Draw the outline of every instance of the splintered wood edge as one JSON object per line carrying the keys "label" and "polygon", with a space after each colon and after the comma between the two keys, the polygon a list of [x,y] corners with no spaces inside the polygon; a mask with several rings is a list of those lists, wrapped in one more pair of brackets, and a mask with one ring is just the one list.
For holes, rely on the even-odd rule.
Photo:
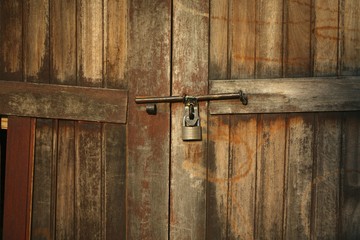
{"label": "splintered wood edge", "polygon": [[57,119],[78,120],[89,121],[115,123],[126,123],[127,117],[128,93],[126,90],[107,89],[84,87],[28,83],[20,82],[0,81],[0,115],[8,115]]}
{"label": "splintered wood edge", "polygon": [[360,77],[350,77],[332,78],[321,77],[317,78],[293,78],[271,79],[252,79],[230,80],[210,80],[210,94],[233,92],[241,90],[248,96],[248,105],[244,106],[239,100],[210,101],[210,114],[239,114],[262,113],[310,112],[320,112],[353,111],[360,110]]}

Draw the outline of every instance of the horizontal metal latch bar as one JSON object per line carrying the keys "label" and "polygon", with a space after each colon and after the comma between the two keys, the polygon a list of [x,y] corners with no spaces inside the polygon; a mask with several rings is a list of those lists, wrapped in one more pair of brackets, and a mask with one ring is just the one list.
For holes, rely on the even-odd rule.
{"label": "horizontal metal latch bar", "polygon": [[181,102],[185,102],[187,98],[192,98],[197,100],[198,101],[202,101],[221,100],[234,99],[238,99],[246,106],[248,102],[247,97],[241,90],[239,92],[235,93],[210,94],[209,95],[187,96],[188,95],[182,96],[178,96],[156,97],[136,97],[135,102],[138,104],[160,103],[170,103]]}

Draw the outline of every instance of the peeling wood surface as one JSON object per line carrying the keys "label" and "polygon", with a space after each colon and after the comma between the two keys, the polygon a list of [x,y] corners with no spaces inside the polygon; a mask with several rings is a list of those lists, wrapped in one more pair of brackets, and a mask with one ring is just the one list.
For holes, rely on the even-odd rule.
{"label": "peeling wood surface", "polygon": [[4,81],[0,81],[0,94],[1,98],[0,113],[9,115],[32,116],[47,118],[71,119],[122,123],[126,123],[127,107],[127,91],[121,90],[100,89],[68,86],[22,83]]}
{"label": "peeling wood surface", "polygon": [[338,111],[355,111],[360,110],[360,79],[357,77],[348,77],[346,78],[311,78],[283,79],[241,80],[210,81],[210,85],[211,93],[220,93],[235,92],[241,90],[248,96],[248,105],[244,106],[238,101],[214,101],[210,103],[210,114],[257,113],[307,112]]}
{"label": "peeling wood surface", "polygon": [[169,179],[170,157],[170,106],[165,104],[159,108],[156,116],[148,115],[144,108],[135,104],[134,99],[136,95],[170,95],[171,43],[171,1],[167,0],[147,1],[138,0],[129,2],[128,33],[128,50],[127,54],[128,62],[126,73],[128,77],[129,95],[129,116],[127,128],[127,150],[128,154],[127,159],[126,208],[126,238],[131,239],[168,239],[169,209]]}
{"label": "peeling wood surface", "polygon": [[[184,104],[173,104],[171,110],[172,114],[171,157],[170,204],[170,238],[175,239],[205,239],[206,223],[206,190],[207,134],[207,106],[204,102],[199,105],[199,112],[201,120],[202,132],[202,141],[192,142],[183,142],[181,136],[182,131],[181,124],[183,116]],[[209,54],[208,50],[209,38],[209,3],[203,1],[181,0],[177,0],[173,2],[173,35],[172,74],[172,95],[182,95],[186,93],[197,94],[203,94],[208,92],[208,58]]]}

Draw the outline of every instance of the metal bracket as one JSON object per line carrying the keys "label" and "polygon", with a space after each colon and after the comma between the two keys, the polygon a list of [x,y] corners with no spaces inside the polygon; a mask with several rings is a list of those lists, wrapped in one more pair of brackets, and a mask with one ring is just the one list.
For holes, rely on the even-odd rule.
{"label": "metal bracket", "polygon": [[241,90],[238,91],[240,92],[235,93],[213,94],[206,95],[190,96],[184,95],[186,96],[179,96],[157,97],[136,97],[134,101],[138,104],[147,104],[146,108],[146,112],[151,115],[156,115],[157,109],[156,104],[159,103],[168,103],[183,102],[186,104],[192,101],[193,102],[205,101],[220,100],[235,99],[239,99],[240,101],[243,105],[247,105],[248,103],[248,99],[245,93]]}

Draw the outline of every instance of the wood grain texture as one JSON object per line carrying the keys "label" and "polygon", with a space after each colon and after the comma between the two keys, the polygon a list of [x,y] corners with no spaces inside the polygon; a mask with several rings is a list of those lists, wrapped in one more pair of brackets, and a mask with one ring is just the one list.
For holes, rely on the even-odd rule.
{"label": "wood grain texture", "polygon": [[[207,216],[206,231],[206,239],[227,239],[228,204],[229,194],[228,188],[229,156],[229,129],[230,127],[229,116],[213,116],[209,118],[208,127],[208,155],[206,197],[206,212]],[[229,59],[228,54],[228,30],[229,21],[228,19],[229,5],[228,1],[210,1],[210,32],[209,79],[228,79],[229,71],[228,63]]]}
{"label": "wood grain texture", "polygon": [[231,67],[231,79],[238,78],[236,79],[245,78],[253,78],[255,73],[256,53],[255,49],[256,43],[256,22],[257,24],[256,15],[256,1],[246,0],[231,0],[229,8],[230,14],[229,26],[230,30],[229,37],[230,37],[229,44],[231,59],[230,63]]}
{"label": "wood grain texture", "polygon": [[48,120],[38,119],[36,125],[35,138],[34,161],[33,199],[32,212],[31,238],[36,239],[54,239],[54,230],[52,226],[53,221],[52,217],[56,215],[53,208],[53,201],[55,201],[52,194],[56,190],[52,185],[52,180],[55,176],[55,174],[52,170],[55,163],[56,165],[55,159],[53,159],[53,150],[57,151],[53,147],[54,140],[58,139],[53,134],[53,120]]}
{"label": "wood grain texture", "polygon": [[228,200],[230,199],[229,192],[229,154],[230,127],[229,116],[212,116],[209,120],[208,125],[209,129],[208,138],[208,170],[207,196],[206,206],[207,208],[207,224],[206,239],[226,239],[228,235],[227,231],[228,227]]}
{"label": "wood grain texture", "polygon": [[339,203],[340,170],[341,148],[341,114],[331,113],[333,114],[318,114],[315,119],[316,124],[315,137],[315,151],[313,185],[314,185],[313,202],[313,216],[312,237],[316,238],[336,239],[338,235]]}
{"label": "wood grain texture", "polygon": [[360,82],[358,77],[348,77],[346,78],[294,78],[282,79],[244,80],[210,81],[210,93],[224,93],[235,92],[241,90],[248,96],[249,103],[245,106],[239,101],[234,100],[230,101],[214,101],[210,103],[210,114],[255,113],[270,113],[293,112],[307,112],[330,111],[355,111],[360,109]]}
{"label": "wood grain texture", "polygon": [[23,54],[23,43],[22,24],[23,0],[5,0],[0,2],[0,77],[5,80],[10,80],[15,79],[18,81],[22,81],[23,69],[23,62],[22,58]]}
{"label": "wood grain texture", "polygon": [[127,36],[128,32],[127,28],[128,12],[127,0],[104,0],[104,55],[105,53],[104,62],[104,69],[105,73],[104,86],[110,88],[127,88],[128,84],[127,80],[125,76],[126,71],[127,55],[127,43],[128,39]]}
{"label": "wood grain texture", "polygon": [[284,239],[309,239],[311,235],[311,206],[313,166],[314,126],[314,114],[289,114],[288,117],[287,129],[286,156],[286,171],[285,179],[286,183],[285,190],[286,193],[284,215]]}
{"label": "wood grain texture", "polygon": [[[171,166],[170,212],[170,238],[179,239],[205,239],[206,235],[206,189],[207,145],[207,107],[206,103],[199,104],[202,132],[202,141],[194,142],[183,142],[181,137],[182,129],[181,124],[183,116],[184,104],[173,104],[172,107]],[[209,23],[209,3],[202,1],[178,0],[173,2],[173,38],[172,95],[195,94],[202,94],[207,93],[208,89]]]}
{"label": "wood grain texture", "polygon": [[75,239],[75,168],[75,123],[72,121],[68,121],[60,120],[58,126],[58,141],[57,154],[56,195],[56,239]]}
{"label": "wood grain texture", "polygon": [[299,1],[286,0],[284,7],[284,66],[283,68],[284,76],[289,77],[303,77],[311,75],[311,50],[311,14],[312,0],[297,0]]}
{"label": "wood grain texture", "polygon": [[228,230],[228,239],[254,239],[255,227],[254,222],[255,218],[256,192],[256,171],[257,161],[256,157],[257,153],[257,115],[236,116],[231,116],[230,123],[231,123],[230,136],[230,145],[229,152],[231,165],[229,165],[229,197]]}
{"label": "wood grain texture", "polygon": [[23,39],[24,47],[23,51],[24,71],[24,81],[31,82],[37,82],[41,81],[48,82],[49,72],[49,4],[49,0],[24,0],[23,23]]}
{"label": "wood grain texture", "polygon": [[35,133],[35,120],[28,118],[9,117],[8,138],[7,140],[6,173],[5,179],[7,179],[5,184],[4,207],[3,239],[30,239],[31,214],[32,201],[33,157],[33,148]]}
{"label": "wood grain texture", "polygon": [[77,60],[76,56],[77,52],[76,37],[76,1],[66,1],[56,0],[50,2],[50,18],[49,22],[50,34],[50,82],[53,84],[59,84],[76,85],[77,64]]}
{"label": "wood grain texture", "polygon": [[103,27],[103,0],[86,1],[84,0],[77,0],[77,61],[78,81],[78,85],[92,87],[103,87],[103,61],[104,55],[103,48],[104,42]]}
{"label": "wood grain texture", "polygon": [[345,239],[357,239],[360,235],[360,167],[359,163],[360,159],[360,115],[358,111],[357,113],[346,113],[345,117],[343,133],[343,148],[342,157],[343,161],[342,166],[342,184],[341,207],[341,233],[340,238]]}
{"label": "wood grain texture", "polygon": [[47,118],[72,119],[121,123],[126,123],[127,105],[127,91],[121,90],[100,89],[79,87],[42,84],[19,83],[4,81],[0,81],[0,96],[1,98],[0,113],[9,115],[32,116]]}
{"label": "wood grain texture", "polygon": [[360,11],[360,7],[358,1],[354,0],[342,1],[342,10],[341,14],[342,20],[341,19],[342,39],[342,49],[341,62],[342,66],[341,73],[343,75],[359,75],[360,73],[359,60],[360,62],[360,50],[359,46],[360,38],[360,21],[359,17]]}
{"label": "wood grain texture", "polygon": [[256,78],[273,78],[282,76],[283,64],[283,4],[283,0],[259,0],[256,4],[256,14],[257,18],[256,20],[257,24],[256,29]]}
{"label": "wood grain texture", "polygon": [[129,116],[127,128],[128,139],[127,174],[127,239],[168,239],[169,205],[169,172],[170,144],[170,111],[168,104],[159,105],[157,116],[151,116],[146,113],[143,106],[137,106],[134,101],[135,95],[170,95],[170,65],[171,43],[171,1],[167,0],[147,1],[138,0],[129,2],[128,29],[128,66],[126,70],[129,86]]}
{"label": "wood grain texture", "polygon": [[313,43],[313,72],[314,76],[333,76],[337,74],[338,63],[339,31],[339,16],[338,8],[339,4],[338,1],[326,0],[314,0],[313,16],[314,28],[312,39]]}
{"label": "wood grain texture", "polygon": [[75,125],[75,204],[75,235],[76,239],[101,239],[102,233],[101,216],[102,206],[101,202],[102,198],[101,195],[103,191],[101,181],[102,160],[101,155],[101,125],[99,124],[84,122],[77,122]]}
{"label": "wood grain texture", "polygon": [[102,168],[103,200],[102,220],[103,222],[102,228],[103,234],[102,239],[126,239],[126,146],[126,129],[125,125],[113,124],[104,124],[103,127],[102,160],[103,164]]}
{"label": "wood grain texture", "polygon": [[258,239],[265,239],[269,238],[274,239],[278,239],[282,237],[283,231],[283,217],[284,181],[286,128],[286,122],[283,115],[271,115],[261,115],[258,124],[258,129],[257,136],[258,140],[257,145],[258,146],[257,153],[256,193],[255,238]]}

